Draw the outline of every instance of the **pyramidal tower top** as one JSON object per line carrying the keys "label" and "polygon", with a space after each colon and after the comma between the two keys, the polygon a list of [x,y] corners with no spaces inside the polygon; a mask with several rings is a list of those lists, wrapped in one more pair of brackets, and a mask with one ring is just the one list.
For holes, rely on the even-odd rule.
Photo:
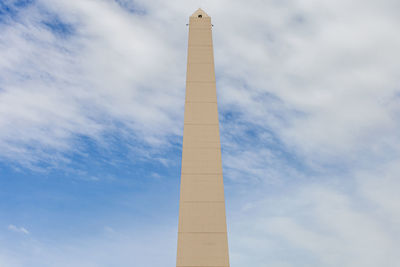
{"label": "pyramidal tower top", "polygon": [[190,16],[189,21],[189,28],[202,28],[206,29],[211,28],[211,18],[205,11],[200,8],[199,8]]}
{"label": "pyramidal tower top", "polygon": [[208,17],[209,19],[209,16],[205,11],[200,8],[198,9],[189,17],[194,18],[192,17],[199,18],[203,18]]}

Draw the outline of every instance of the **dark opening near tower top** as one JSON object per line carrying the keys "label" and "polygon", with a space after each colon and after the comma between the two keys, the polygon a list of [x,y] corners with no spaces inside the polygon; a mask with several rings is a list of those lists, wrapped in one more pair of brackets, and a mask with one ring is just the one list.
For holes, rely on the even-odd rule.
{"label": "dark opening near tower top", "polygon": [[202,18],[202,17],[201,13],[199,16],[198,14],[198,18]]}

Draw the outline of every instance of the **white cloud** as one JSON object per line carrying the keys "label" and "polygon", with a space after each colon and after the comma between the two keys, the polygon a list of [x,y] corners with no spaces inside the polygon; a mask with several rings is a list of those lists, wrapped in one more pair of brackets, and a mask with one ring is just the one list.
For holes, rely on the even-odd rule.
{"label": "white cloud", "polygon": [[20,22],[9,26],[3,26],[1,39],[2,55],[0,70],[7,79],[2,79],[0,101],[0,137],[1,157],[24,165],[35,164],[41,160],[54,165],[65,159],[63,153],[80,151],[79,136],[85,136],[95,140],[100,144],[104,143],[103,135],[110,134],[126,135],[133,140],[138,139],[153,145],[166,144],[166,135],[177,135],[181,126],[176,117],[183,117],[179,112],[183,108],[184,83],[184,52],[181,56],[180,64],[175,64],[177,51],[172,49],[174,40],[166,36],[165,32],[147,18],[131,16],[110,2],[75,2],[65,3],[52,1],[47,8],[56,13],[64,23],[71,23],[75,33],[62,39],[54,35],[39,22],[48,18],[33,6],[25,10],[23,16],[27,17]]}
{"label": "white cloud", "polygon": [[[399,138],[394,134],[399,130],[399,122],[395,115],[399,111],[398,98],[399,89],[397,76],[399,54],[396,48],[400,45],[400,40],[395,33],[399,24],[397,18],[386,16],[386,12],[377,12],[369,1],[350,5],[342,1],[331,4],[326,3],[321,6],[311,1],[303,1],[298,4],[289,4],[285,11],[281,11],[279,6],[266,1],[263,10],[268,10],[263,18],[258,11],[252,16],[245,11],[240,13],[228,9],[223,12],[238,13],[238,19],[233,20],[234,27],[227,27],[228,33],[221,30],[217,45],[222,49],[217,55],[217,67],[222,73],[221,80],[226,80],[220,87],[222,104],[238,107],[244,116],[243,120],[271,127],[287,145],[294,147],[306,160],[331,162],[345,155],[345,159],[356,160],[360,152],[374,154],[380,151],[371,151],[371,142],[375,147],[390,143],[394,145],[398,153]],[[240,96],[233,99],[228,96],[240,82],[246,85]],[[269,95],[265,96],[266,92],[279,98],[282,103],[270,105]],[[302,22],[296,23],[292,21],[297,17],[302,18]],[[236,61],[241,64],[232,64],[232,54]],[[222,60],[218,61],[218,55],[223,55]],[[231,100],[227,104],[224,99]]]}
{"label": "white cloud", "polygon": [[[306,1],[281,3],[274,1],[253,1],[251,5],[235,1],[201,2],[214,19],[215,54],[219,89],[221,112],[234,110],[240,114],[243,122],[269,128],[288,146],[311,163],[325,163],[343,158],[357,161],[359,153],[380,157],[386,144],[391,143],[391,153],[398,154],[400,140],[394,133],[398,131],[400,123],[395,114],[399,112],[398,97],[398,68],[400,39],[396,33],[399,22],[391,10],[397,5],[390,1],[382,1],[379,5],[372,1],[321,3]],[[186,37],[185,22],[197,3],[193,1],[166,3],[158,1],[135,1],[136,5],[145,12],[133,13],[130,1],[121,1],[130,10],[125,10],[114,1],[97,1],[71,2],[42,0],[41,5],[75,27],[72,36],[62,39],[53,35],[38,22],[47,17],[34,7],[25,10],[23,22],[2,28],[2,62],[0,71],[8,78],[2,81],[0,135],[1,157],[22,163],[46,160],[55,164],[63,159],[63,152],[80,150],[77,136],[87,136],[101,143],[107,133],[119,134],[154,145],[168,144],[168,137],[180,135],[183,107]],[[238,122],[226,120],[226,124]]]}
{"label": "white cloud", "polygon": [[[376,172],[360,172],[354,184],[351,177],[347,177],[349,181],[345,182],[342,178],[333,178],[328,181],[298,185],[279,193],[273,192],[260,196],[243,206],[236,206],[230,210],[230,243],[232,255],[232,261],[238,266],[262,266],[274,264],[289,266],[396,266],[400,259],[396,249],[400,243],[400,233],[399,220],[400,210],[398,206],[400,185],[398,181],[399,161]],[[245,204],[250,198],[248,195],[244,201]]]}
{"label": "white cloud", "polygon": [[19,233],[25,234],[27,235],[31,233],[25,228],[23,227],[18,227],[12,224],[11,223],[8,227],[8,230]]}
{"label": "white cloud", "polygon": [[[175,264],[177,227],[164,224],[162,225],[148,225],[141,228],[129,228],[117,229],[109,227],[105,227],[103,232],[97,232],[89,236],[84,235],[80,236],[62,238],[58,237],[54,237],[45,240],[35,239],[24,240],[24,242],[12,240],[7,244],[0,241],[0,264],[4,262],[6,267],[16,267],[29,266],[34,267],[71,266],[84,267],[117,266],[141,266],[145,267],[162,266],[170,266]],[[5,256],[1,257],[4,251]]]}

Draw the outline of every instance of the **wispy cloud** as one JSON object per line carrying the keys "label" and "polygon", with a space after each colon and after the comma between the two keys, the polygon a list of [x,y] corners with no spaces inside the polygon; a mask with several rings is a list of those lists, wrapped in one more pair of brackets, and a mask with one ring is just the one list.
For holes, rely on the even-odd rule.
{"label": "wispy cloud", "polygon": [[40,4],[32,4],[21,11],[15,22],[2,26],[2,36],[0,42],[2,49],[0,70],[3,78],[1,82],[1,126],[0,137],[1,157],[25,165],[33,164],[42,161],[54,164],[63,160],[64,153],[79,150],[79,136],[85,136],[102,143],[105,134],[130,135],[132,140],[137,139],[155,145],[166,144],[165,137],[172,134],[176,135],[181,126],[175,118],[183,116],[178,114],[184,105],[178,100],[183,98],[184,89],[184,66],[178,71],[175,61],[176,50],[172,50],[172,40],[146,18],[137,18],[130,16],[117,5],[107,2],[90,2],[65,4],[61,2],[47,3],[41,0]]}
{"label": "wispy cloud", "polygon": [[23,227],[18,227],[12,224],[11,224],[8,226],[8,230],[19,233],[26,234],[26,235],[31,233],[25,228]]}
{"label": "wispy cloud", "polygon": [[[350,186],[343,183],[342,179],[332,178],[329,182],[298,185],[294,188],[287,189],[284,194],[270,194],[269,196],[259,197],[244,208],[232,210],[231,225],[231,238],[232,260],[240,266],[251,264],[258,266],[265,264],[280,266],[376,266],[381,264],[394,267],[400,259],[396,249],[400,240],[398,223],[400,211],[397,204],[400,200],[398,195],[391,188],[398,190],[400,185],[397,178],[399,170],[396,163],[396,167],[388,165],[377,173],[357,173],[357,183]],[[250,251],[248,247],[257,249]],[[383,176],[377,178],[378,173]]]}
{"label": "wispy cloud", "polygon": [[[77,136],[86,136],[102,143],[105,133],[128,134],[135,140],[147,142],[151,145],[168,144],[170,136],[179,136],[182,125],[176,118],[182,118],[185,68],[185,29],[176,19],[184,23],[194,3],[164,5],[157,2],[136,2],[136,6],[145,12],[136,12],[130,1],[73,2],[43,1],[25,7],[12,22],[2,26],[1,44],[2,48],[1,81],[1,157],[20,162],[61,161],[64,152],[78,149]],[[400,129],[395,114],[399,111],[398,98],[397,48],[400,42],[396,34],[398,20],[390,15],[391,1],[377,5],[373,2],[345,4],[315,5],[308,1],[287,4],[283,11],[281,3],[267,2],[255,4],[256,9],[242,6],[239,2],[209,4],[209,12],[213,14],[218,84],[222,115],[233,109],[240,115],[240,120],[225,120],[225,128],[237,122],[251,123],[274,133],[278,140],[311,163],[323,164],[337,160],[346,154],[349,160],[359,161],[358,153],[381,156],[380,148],[392,142],[391,153],[398,154],[399,142],[394,133]],[[268,15],[257,10],[269,10]]]}
{"label": "wispy cloud", "polygon": [[[0,264],[4,263],[6,267],[35,266],[50,267],[55,265],[68,267],[66,266],[88,267],[118,265],[118,266],[135,265],[139,265],[145,267],[174,265],[175,259],[175,255],[176,245],[170,246],[169,244],[175,240],[175,227],[166,224],[160,227],[154,226],[146,226],[147,230],[139,229],[120,229],[116,230],[110,227],[105,227],[103,233],[99,233],[95,236],[75,238],[64,240],[58,240],[56,245],[52,245],[41,240],[30,239],[25,241],[23,246],[12,241],[6,246],[2,247],[2,253],[0,253]],[[15,259],[6,255],[19,255]],[[9,252],[3,257],[3,252]]]}

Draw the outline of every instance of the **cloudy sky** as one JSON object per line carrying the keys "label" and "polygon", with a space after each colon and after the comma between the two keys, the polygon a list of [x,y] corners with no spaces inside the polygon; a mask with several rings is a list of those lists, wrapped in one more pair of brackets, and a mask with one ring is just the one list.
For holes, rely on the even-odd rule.
{"label": "cloudy sky", "polygon": [[225,187],[231,267],[311,267],[330,266],[397,267],[400,261],[400,75],[400,2],[396,0],[357,0],[353,1],[299,0],[196,1],[126,0],[0,0],[0,267],[11,267],[97,267],[120,266],[160,267],[175,266],[177,234],[180,168],[184,105],[188,18],[200,6],[212,17]]}

